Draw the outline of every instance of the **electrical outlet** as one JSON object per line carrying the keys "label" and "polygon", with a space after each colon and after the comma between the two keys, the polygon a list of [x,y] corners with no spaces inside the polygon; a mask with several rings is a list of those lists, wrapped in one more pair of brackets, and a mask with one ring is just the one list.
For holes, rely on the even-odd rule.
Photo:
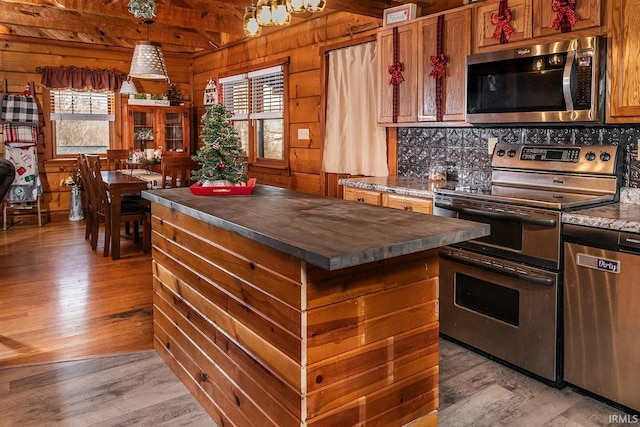
{"label": "electrical outlet", "polygon": [[310,138],[310,133],[308,128],[300,128],[302,129],[298,129],[298,140],[309,140]]}
{"label": "electrical outlet", "polygon": [[491,155],[493,154],[494,150],[495,147],[498,142],[498,138],[494,137],[489,137],[487,143],[488,141],[487,149],[488,147],[488,154]]}

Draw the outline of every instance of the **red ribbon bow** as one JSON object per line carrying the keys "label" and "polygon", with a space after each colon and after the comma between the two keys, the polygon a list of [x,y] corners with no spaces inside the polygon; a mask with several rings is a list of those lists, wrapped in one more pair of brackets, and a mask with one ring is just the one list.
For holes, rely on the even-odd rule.
{"label": "red ribbon bow", "polygon": [[391,77],[390,84],[396,86],[403,82],[404,82],[404,78],[402,74],[403,68],[403,64],[400,62],[396,62],[396,63],[390,66],[389,66],[388,70]]}
{"label": "red ribbon bow", "polygon": [[438,54],[440,55],[430,57],[431,64],[434,68],[432,70],[429,75],[435,78],[440,78],[445,77],[445,68],[446,60],[444,54]]}
{"label": "red ribbon bow", "polygon": [[505,9],[504,13],[500,14],[492,13],[491,17],[491,21],[496,27],[493,33],[492,37],[502,43],[506,43],[510,37],[513,33],[513,30],[509,23],[512,19],[512,17],[510,9]]}
{"label": "red ribbon bow", "polygon": [[575,12],[576,4],[576,0],[552,0],[552,9],[556,14],[551,23],[550,27],[559,29],[563,32],[569,32],[574,25],[581,19]]}

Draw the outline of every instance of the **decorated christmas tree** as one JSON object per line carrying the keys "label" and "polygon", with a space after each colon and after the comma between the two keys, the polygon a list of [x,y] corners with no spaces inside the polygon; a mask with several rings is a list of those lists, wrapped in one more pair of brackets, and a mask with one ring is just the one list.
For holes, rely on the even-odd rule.
{"label": "decorated christmas tree", "polygon": [[[201,168],[192,173],[192,177],[200,181],[205,185],[228,185],[243,184],[248,180],[244,170],[244,158],[237,131],[229,121],[232,115],[221,103],[206,107],[205,112],[202,117],[202,130],[200,136],[203,144],[192,158],[201,164]],[[227,184],[221,181],[228,181]]]}

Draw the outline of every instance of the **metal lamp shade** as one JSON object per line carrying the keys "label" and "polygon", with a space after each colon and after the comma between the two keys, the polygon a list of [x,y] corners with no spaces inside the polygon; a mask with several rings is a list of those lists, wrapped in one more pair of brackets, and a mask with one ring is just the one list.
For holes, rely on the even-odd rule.
{"label": "metal lamp shade", "polygon": [[133,54],[129,76],[142,79],[159,79],[168,80],[163,54],[159,43],[147,41],[139,41],[136,45]]}

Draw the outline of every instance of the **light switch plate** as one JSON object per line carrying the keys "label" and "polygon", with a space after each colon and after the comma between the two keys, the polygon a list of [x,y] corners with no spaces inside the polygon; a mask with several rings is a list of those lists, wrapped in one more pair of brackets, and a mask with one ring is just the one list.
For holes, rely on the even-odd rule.
{"label": "light switch plate", "polygon": [[488,137],[488,144],[487,146],[488,150],[488,154],[491,155],[493,154],[495,146],[498,142],[498,138],[494,137],[490,137],[489,139]]}
{"label": "light switch plate", "polygon": [[310,135],[309,130],[308,128],[302,128],[298,129],[298,140],[308,140],[310,139]]}

